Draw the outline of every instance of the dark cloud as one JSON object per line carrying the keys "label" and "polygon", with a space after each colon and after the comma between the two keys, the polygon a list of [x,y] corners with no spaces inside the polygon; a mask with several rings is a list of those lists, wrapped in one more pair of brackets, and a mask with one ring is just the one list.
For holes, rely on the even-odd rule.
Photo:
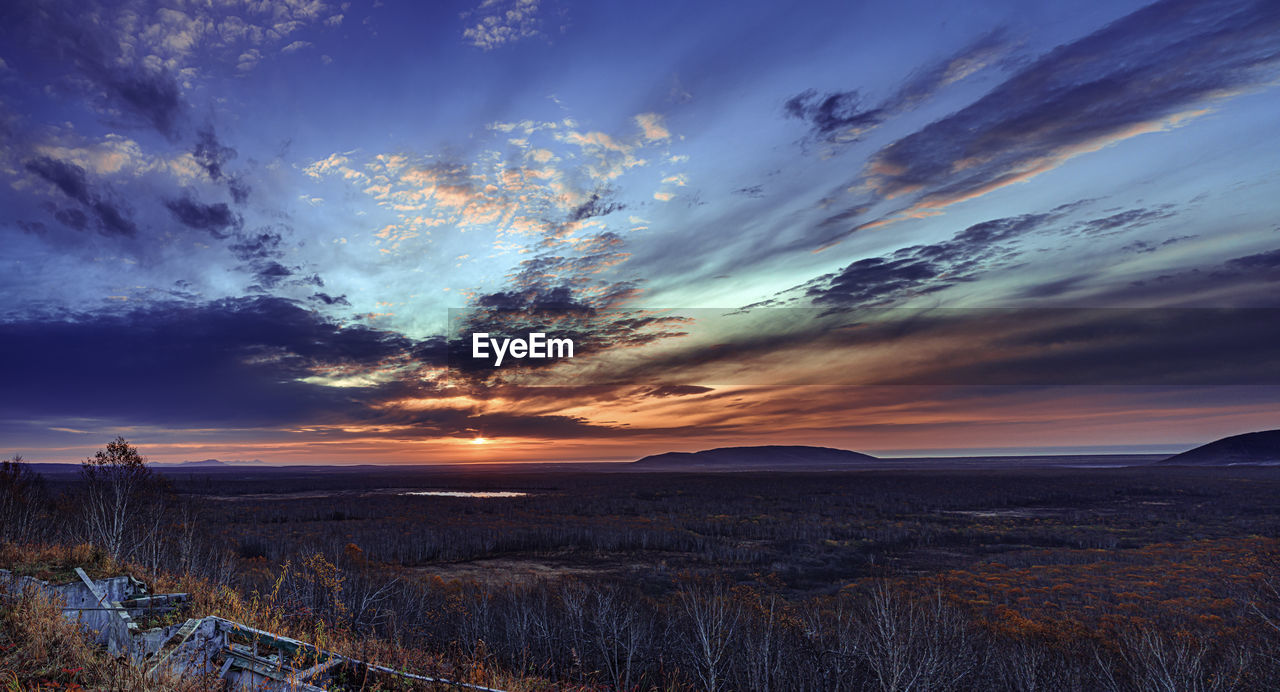
{"label": "dark cloud", "polygon": [[[940,309],[870,308],[846,311],[789,308],[754,311],[737,323],[698,317],[685,327],[691,339],[673,342],[646,360],[624,362],[610,372],[583,371],[576,384],[612,382],[683,384],[694,382],[723,385],[1018,385],[1029,386],[1165,384],[1196,385],[1280,384],[1280,354],[1272,346],[1280,336],[1280,308],[1216,309],[1107,309],[1038,307],[1033,309]],[[825,367],[785,367],[792,361],[827,363]]]}
{"label": "dark cloud", "polygon": [[457,372],[475,380],[487,380],[492,383],[521,381],[524,376],[551,368],[557,363],[557,359],[531,360],[495,367],[489,359],[472,358],[471,334],[488,333],[492,339],[523,338],[534,331],[573,341],[575,358],[586,356],[598,357],[611,350],[637,347],[679,335],[680,319],[644,312],[608,308],[621,298],[616,293],[626,292],[630,295],[631,287],[613,286],[614,296],[607,293],[586,298],[567,285],[555,286],[526,285],[520,290],[511,290],[477,296],[467,310],[452,315],[448,351],[449,363]]}
{"label": "dark cloud", "polygon": [[137,231],[137,226],[120,208],[108,201],[100,199],[93,203],[92,209],[99,221],[101,229],[105,235],[135,236]]}
{"label": "dark cloud", "polygon": [[125,106],[127,110],[151,125],[158,131],[172,139],[177,136],[177,125],[183,112],[180,88],[176,80],[167,71],[139,68],[121,70],[118,66],[90,65],[90,71],[100,71],[98,75],[113,100]]}
{"label": "dark cloud", "polygon": [[818,136],[833,141],[851,141],[856,139],[865,131],[881,124],[888,115],[882,108],[864,108],[862,98],[857,91],[834,92],[820,95],[814,90],[807,90],[785,101],[784,111],[788,116],[808,122]]}
{"label": "dark cloud", "polygon": [[[523,261],[501,290],[476,295],[470,302],[469,311],[451,326],[450,363],[469,376],[507,376],[513,369],[505,366],[499,371],[488,362],[473,360],[466,335],[484,331],[498,338],[523,337],[534,331],[554,333],[559,337],[573,339],[576,353],[601,353],[607,350],[649,343],[668,336],[663,317],[637,316],[616,308],[637,294],[636,284],[627,281],[607,282],[599,280],[600,271],[625,259],[623,237],[611,231],[581,238],[572,245],[573,254],[543,253]],[[613,205],[604,203],[597,193],[569,216],[584,218],[613,211]],[[553,366],[555,361],[530,361],[520,367],[525,370],[538,370]]]}
{"label": "dark cloud", "polygon": [[260,260],[279,256],[281,252],[282,235],[268,229],[264,229],[257,233],[249,234],[237,234],[236,240],[228,246],[235,256],[242,261]]}
{"label": "dark cloud", "polygon": [[254,277],[261,286],[267,289],[275,288],[285,279],[294,275],[294,270],[286,267],[275,261],[267,261],[257,264],[255,267]]}
{"label": "dark cloud", "polygon": [[866,179],[884,197],[917,192],[919,206],[940,207],[1037,174],[1070,156],[1134,134],[1159,128],[1166,119],[1179,117],[1207,101],[1246,87],[1261,86],[1273,78],[1280,54],[1275,37],[1280,31],[1280,5],[1267,0],[1216,2],[1167,0],[1147,6],[1080,40],[1059,47],[1041,57],[971,105],[887,146],[873,158]]}
{"label": "dark cloud", "polygon": [[219,142],[212,128],[204,128],[198,133],[196,143],[192,153],[198,164],[204,169],[211,179],[216,181],[221,179],[223,175],[223,166],[229,161],[235,158],[238,153],[233,149],[223,145]]}
{"label": "dark cloud", "polygon": [[77,165],[47,157],[40,157],[29,161],[25,165],[26,169],[54,185],[68,197],[86,205],[92,205],[93,197],[90,192],[84,169]]}
{"label": "dark cloud", "polygon": [[235,204],[245,204],[250,193],[250,187],[240,177],[228,174],[224,166],[238,155],[235,149],[220,142],[212,127],[205,127],[199,131],[192,153],[196,161],[205,171],[211,180],[224,182]]}
{"label": "dark cloud", "polygon": [[54,211],[54,217],[64,225],[75,230],[82,231],[86,229],[89,221],[88,217],[82,210],[71,208],[61,208]]}
{"label": "dark cloud", "polygon": [[[901,259],[869,258],[852,263],[820,285],[810,288],[806,294],[817,304],[834,304],[842,306],[859,306],[876,303],[890,296],[896,296],[907,290],[921,288],[941,274],[941,269],[937,264],[913,259]],[[928,290],[940,290],[950,284],[928,286]]]}
{"label": "dark cloud", "polygon": [[88,87],[86,96],[95,100],[103,100],[109,118],[118,113],[146,124],[171,140],[176,139],[185,108],[178,82],[170,70],[140,63],[137,56],[124,54],[119,40],[110,31],[101,11],[91,11],[82,3],[51,1],[39,2],[15,2],[4,19],[6,32],[15,45],[25,44],[46,66],[69,72],[75,79],[67,80],[62,87],[81,91]]}
{"label": "dark cloud", "polygon": [[994,355],[948,374],[946,370],[953,366],[944,356],[934,367],[934,371],[917,374],[922,381],[1009,384],[1030,382],[1096,384],[1269,384],[1280,382],[1280,356],[1272,346],[1280,336],[1280,310],[1272,309],[1095,309],[1018,311],[1016,323],[998,315],[988,319],[1004,332],[987,342]]}
{"label": "dark cloud", "polygon": [[585,311],[590,309],[589,305],[577,299],[569,286],[562,285],[551,287],[530,287],[520,291],[502,291],[478,296],[473,303],[480,308],[494,308],[505,311],[530,311],[553,310],[561,311],[574,310]]}
{"label": "dark cloud", "polygon": [[1065,296],[1076,290],[1087,287],[1090,281],[1096,277],[1093,273],[1081,273],[1041,282],[1034,283],[1017,291],[1014,297],[1021,298],[1028,298],[1038,300]]}
{"label": "dark cloud", "polygon": [[650,398],[660,398],[690,396],[712,392],[714,388],[692,385],[662,385],[644,389],[639,392],[639,396]]}
{"label": "dark cloud", "polygon": [[1158,242],[1153,242],[1141,240],[1136,240],[1122,247],[1123,251],[1139,253],[1147,253],[1156,251],[1163,247],[1165,247],[1199,237],[1198,235],[1183,235],[1168,238]]}
{"label": "dark cloud", "polygon": [[1107,235],[1113,232],[1133,230],[1173,216],[1172,205],[1164,205],[1160,207],[1148,209],[1131,209],[1098,219],[1094,219],[1082,224],[1081,232],[1086,235]]}
{"label": "dark cloud", "polygon": [[609,202],[602,198],[601,193],[595,192],[587,200],[572,210],[568,217],[570,222],[583,220],[588,218],[604,216],[626,208],[625,204],[614,202]]}
{"label": "dark cloud", "polygon": [[[255,283],[247,287],[247,292],[262,293],[284,286],[323,288],[326,284],[318,273],[304,274],[303,266],[287,266],[278,261],[283,255],[283,234],[268,226],[253,232],[246,233],[237,229],[227,247],[236,258],[245,263],[237,268],[252,274]],[[310,299],[329,305],[349,306],[344,296],[330,298],[328,294],[316,292]],[[325,301],[321,296],[330,299]]]}
{"label": "dark cloud", "polygon": [[912,74],[895,94],[873,106],[866,105],[862,96],[857,90],[837,91],[820,94],[815,90],[809,89],[788,99],[783,106],[784,113],[789,117],[802,120],[810,124],[813,136],[834,143],[856,142],[866,132],[877,127],[890,117],[914,108],[943,87],[983,67],[1006,49],[1007,43],[1003,31],[997,30],[985,35],[948,58],[934,63]]}
{"label": "dark cloud", "polygon": [[[78,165],[49,157],[37,157],[23,164],[26,170],[52,184],[66,196],[82,205],[93,214],[98,223],[98,229],[103,235],[134,237],[137,232],[137,226],[122,209],[105,197],[94,192],[88,182],[85,170]],[[64,213],[60,217],[56,211],[54,216],[67,225],[80,230],[88,224],[75,225],[84,216],[83,212],[78,215]]]}
{"label": "dark cloud", "polygon": [[[1060,240],[1067,237],[1092,237],[1132,231],[1157,221],[1172,218],[1177,212],[1172,205],[1131,209],[1076,223],[1054,224],[1079,209],[1079,205],[1060,205],[1051,212],[1028,214],[991,220],[972,225],[947,240],[938,243],[906,247],[884,256],[859,260],[834,273],[818,277],[801,287],[814,304],[842,309],[882,305],[904,298],[934,292],[962,282],[975,281],[980,273],[1008,263],[1022,254],[1017,242],[1028,235],[1053,230]],[[1083,275],[1035,285],[1021,291],[1020,297],[1048,297],[1061,295],[1083,284],[1090,276]],[[1177,242],[1183,238],[1167,239],[1161,246]],[[1131,244],[1126,251],[1139,246]],[[1144,247],[1144,241],[1134,241]]]}
{"label": "dark cloud", "polygon": [[1023,235],[1041,226],[1052,219],[1057,218],[1057,214],[1051,213],[1044,214],[1027,214],[982,222],[969,227],[957,234],[951,242],[943,245],[948,249],[963,254],[982,247],[1009,240]]}
{"label": "dark cloud", "polygon": [[1280,249],[1237,257],[1214,264],[1186,267],[1152,276],[1139,278],[1100,296],[1100,300],[1142,302],[1190,306],[1280,308],[1280,293],[1274,289],[1280,281]]}
{"label": "dark cloud", "polygon": [[229,178],[227,183],[229,191],[234,201],[238,204],[244,204],[250,195],[251,189],[248,185],[238,178]]}
{"label": "dark cloud", "polygon": [[4,417],[37,418],[44,415],[128,420],[131,424],[168,423],[268,425],[292,421],[316,422],[331,417],[356,418],[367,412],[353,390],[307,384],[299,380],[334,367],[374,367],[387,360],[415,352],[419,344],[399,334],[357,325],[341,325],[289,301],[261,296],[204,303],[157,304],[125,312],[84,314],[62,318],[0,323],[0,368],[8,393],[0,403]]}
{"label": "dark cloud", "polygon": [[[447,357],[444,337],[414,340],[392,331],[335,322],[292,301],[264,296],[199,303],[156,304],[124,312],[87,314],[0,323],[0,377],[6,382],[6,396],[0,399],[0,420],[37,421],[47,418],[121,421],[133,426],[271,428],[305,425],[313,428],[309,439],[344,438],[346,425],[396,426],[394,430],[361,432],[360,436],[420,437],[473,436],[478,431],[497,437],[607,437],[628,432],[617,427],[594,425],[573,416],[481,411],[473,408],[396,406],[402,397],[457,396],[459,391],[468,391],[478,398],[519,395],[511,390],[435,390],[416,370],[440,368]],[[403,368],[392,380],[358,386],[326,386],[320,379],[381,369],[390,363]],[[563,394],[544,389],[535,394],[555,398]]]}
{"label": "dark cloud", "polygon": [[312,295],[310,300],[332,306],[334,305],[339,306],[349,307],[350,303],[345,295],[331,296],[322,292],[318,292]]}
{"label": "dark cloud", "polygon": [[1266,252],[1239,257],[1226,262],[1224,267],[1227,272],[1247,272],[1252,271],[1280,273],[1280,248]]}
{"label": "dark cloud", "polygon": [[1044,227],[1061,214],[1044,213],[1002,218],[975,224],[959,232],[949,240],[934,244],[906,247],[886,256],[869,258],[854,262],[838,272],[822,276],[806,284],[804,293],[815,304],[842,308],[867,307],[882,304],[890,300],[937,291],[963,281],[973,280],[975,272],[988,266],[991,261],[1008,255],[1009,250],[1005,245]]}
{"label": "dark cloud", "polygon": [[17,220],[16,225],[26,233],[37,235],[42,235],[48,232],[48,227],[42,222],[37,221]]}
{"label": "dark cloud", "polygon": [[202,204],[188,195],[180,198],[166,201],[165,205],[177,220],[190,228],[206,231],[218,239],[228,238],[229,231],[241,228],[242,220],[226,203]]}

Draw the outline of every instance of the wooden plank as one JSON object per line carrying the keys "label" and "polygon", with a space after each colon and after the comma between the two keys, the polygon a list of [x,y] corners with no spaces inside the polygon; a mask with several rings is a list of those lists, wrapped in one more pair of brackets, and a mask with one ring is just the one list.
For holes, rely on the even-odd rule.
{"label": "wooden plank", "polygon": [[82,568],[76,567],[74,571],[85,585],[95,597],[99,605],[103,605],[106,595],[88,576]]}
{"label": "wooden plank", "polygon": [[303,682],[307,682],[320,675],[329,669],[343,662],[343,658],[336,656],[332,656],[327,660],[297,674],[297,678]]}

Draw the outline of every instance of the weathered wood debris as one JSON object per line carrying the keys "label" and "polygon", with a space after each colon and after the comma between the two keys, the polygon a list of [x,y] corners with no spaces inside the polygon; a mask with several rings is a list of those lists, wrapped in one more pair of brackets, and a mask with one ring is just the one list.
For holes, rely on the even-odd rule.
{"label": "weathered wood debris", "polygon": [[75,568],[76,580],[57,584],[0,570],[0,590],[16,591],[34,589],[53,594],[64,602],[64,615],[77,622],[112,655],[126,656],[152,676],[163,670],[182,675],[213,674],[228,682],[231,689],[308,691],[366,689],[376,686],[396,688],[451,688],[493,692],[502,692],[493,688],[408,673],[346,657],[304,642],[268,632],[216,616],[193,618],[177,623],[150,627],[146,626],[179,609],[188,599],[187,593],[149,594],[145,583],[126,575],[93,580],[81,568]]}

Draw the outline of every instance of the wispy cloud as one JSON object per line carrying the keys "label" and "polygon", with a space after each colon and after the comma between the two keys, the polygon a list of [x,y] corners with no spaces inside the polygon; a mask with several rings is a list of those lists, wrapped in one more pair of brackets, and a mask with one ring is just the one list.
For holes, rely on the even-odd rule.
{"label": "wispy cloud", "polygon": [[670,132],[665,126],[661,115],[654,113],[643,113],[636,116],[636,121],[647,140],[660,140],[670,138]]}
{"label": "wispy cloud", "polygon": [[849,232],[927,215],[1043,174],[1074,158],[1140,135],[1174,129],[1209,112],[1216,103],[1249,89],[1266,87],[1274,81],[1280,61],[1274,38],[1280,30],[1280,11],[1269,2],[1195,2],[1164,0],[1142,9],[1078,41],[1058,47],[1027,66],[969,106],[889,145],[875,154],[854,187],[869,190],[880,200],[912,199],[896,212],[852,226]]}

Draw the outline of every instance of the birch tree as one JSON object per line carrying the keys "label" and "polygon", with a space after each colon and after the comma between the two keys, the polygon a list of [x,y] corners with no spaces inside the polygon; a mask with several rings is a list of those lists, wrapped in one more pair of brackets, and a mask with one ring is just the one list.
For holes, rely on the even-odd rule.
{"label": "birch tree", "polygon": [[81,477],[84,482],[84,503],[82,509],[88,541],[104,550],[113,560],[122,561],[131,555],[134,536],[130,533],[141,528],[137,515],[143,508],[154,483],[152,473],[140,453],[122,437],[117,438],[81,464]]}

